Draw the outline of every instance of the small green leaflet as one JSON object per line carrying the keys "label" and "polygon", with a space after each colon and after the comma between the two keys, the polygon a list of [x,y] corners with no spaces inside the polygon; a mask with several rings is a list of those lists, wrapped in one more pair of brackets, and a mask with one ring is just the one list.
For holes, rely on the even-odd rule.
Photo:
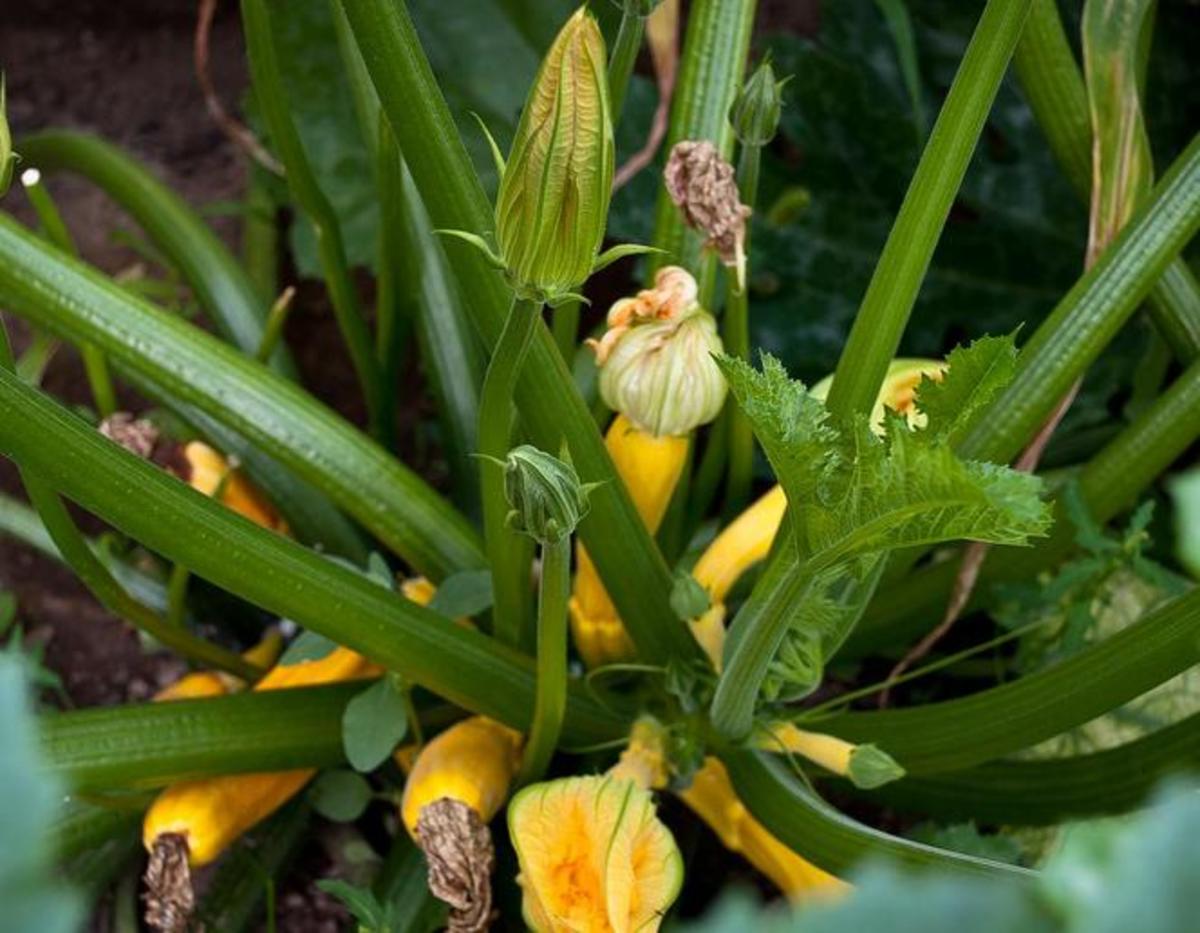
{"label": "small green leaflet", "polygon": [[487,570],[472,570],[455,573],[443,580],[429,604],[429,608],[451,619],[467,618],[477,615],[491,607],[493,599],[491,573]]}
{"label": "small green leaflet", "polygon": [[309,800],[315,811],[328,820],[335,822],[352,822],[360,817],[371,800],[372,794],[370,786],[362,776],[354,772],[345,770],[330,770],[322,773],[313,784],[308,793]]}
{"label": "small green leaflet", "polygon": [[343,714],[342,728],[343,744],[347,760],[356,771],[365,773],[373,770],[385,761],[408,731],[407,707],[403,682],[393,674],[377,680],[354,697],[347,705]]}
{"label": "small green leaflet", "polygon": [[396,928],[391,915],[390,905],[382,905],[370,889],[360,888],[339,879],[323,879],[317,882],[317,887],[322,891],[333,896],[347,908],[358,923],[359,930],[369,933],[390,933]]}
{"label": "small green leaflet", "polygon": [[974,341],[968,348],[957,347],[945,358],[949,368],[944,378],[936,381],[925,374],[917,389],[916,408],[928,418],[927,432],[934,439],[947,441],[952,447],[964,435],[976,418],[998,395],[1014,376],[1017,357],[1014,334],[1003,337],[986,336]]}

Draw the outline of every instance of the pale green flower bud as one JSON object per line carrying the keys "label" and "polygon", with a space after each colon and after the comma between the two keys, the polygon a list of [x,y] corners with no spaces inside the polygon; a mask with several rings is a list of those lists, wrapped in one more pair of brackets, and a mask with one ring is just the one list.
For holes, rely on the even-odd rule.
{"label": "pale green flower bud", "polygon": [[597,22],[583,7],[563,27],[543,61],[525,105],[499,189],[496,206],[496,231],[501,261],[517,294],[552,302],[582,285],[595,265],[605,228],[611,192],[614,156],[613,133],[608,101],[605,48]]}
{"label": "pale green flower bud", "polygon": [[609,350],[600,371],[599,384],[601,396],[609,407],[623,414],[639,428],[656,436],[683,435],[714,419],[721,410],[727,390],[726,381],[713,357],[724,352],[713,316],[696,304],[676,317],[634,324],[622,333]]}
{"label": "pale green flower bud", "polygon": [[0,197],[6,193],[10,185],[14,167],[15,157],[12,151],[11,133],[7,122],[5,84],[4,76],[0,72]]}
{"label": "pale green flower bud", "polygon": [[530,445],[522,445],[511,450],[503,463],[506,497],[512,510],[507,518],[510,526],[544,544],[555,543],[570,535],[589,510],[588,494],[592,487],[581,483],[572,465]]}
{"label": "pale green flower bud", "polygon": [[769,58],[765,58],[746,82],[730,108],[729,119],[738,140],[744,145],[762,147],[771,141],[776,134],[781,116],[782,89],[787,79],[777,82]]}

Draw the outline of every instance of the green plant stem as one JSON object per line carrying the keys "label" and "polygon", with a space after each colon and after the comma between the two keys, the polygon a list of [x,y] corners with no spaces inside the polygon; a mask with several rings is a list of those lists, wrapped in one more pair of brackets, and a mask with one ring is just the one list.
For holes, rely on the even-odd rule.
{"label": "green plant stem", "polygon": [[506,523],[509,506],[505,495],[503,469],[487,457],[504,462],[511,445],[514,389],[540,313],[540,305],[535,301],[516,299],[513,303],[504,328],[496,345],[485,376],[480,400],[479,421],[480,484],[487,555],[492,574],[494,634],[502,641],[515,647],[523,646],[527,636],[527,620],[531,609],[529,569],[533,551],[529,539],[511,530]]}
{"label": "green plant stem", "polygon": [[[729,422],[728,434],[729,470],[723,515],[733,517],[749,500],[753,476],[754,437],[749,421],[731,398],[726,401],[725,412]],[[748,282],[739,287],[736,276],[730,274],[722,329],[726,354],[748,360],[750,356]],[[761,147],[743,144],[739,158],[738,179],[742,202],[752,207],[756,206],[761,157]],[[750,246],[750,231],[748,223],[745,247],[747,255],[747,279],[752,253]]]}
{"label": "green plant stem", "polygon": [[[78,577],[103,606],[169,648],[196,662],[252,680],[261,676],[262,670],[236,654],[188,633],[185,629],[169,624],[156,613],[133,598],[100,561],[80,533],[62,501],[51,486],[34,470],[22,467],[21,476],[27,493],[57,551]],[[14,364],[6,331],[0,324],[0,370],[10,378],[15,378]]]}
{"label": "green plant stem", "polygon": [[257,361],[265,364],[272,356],[281,338],[293,304],[294,289],[288,288],[276,299],[272,305],[265,324],[262,340],[254,356]]}
{"label": "green plant stem", "polygon": [[581,306],[579,301],[570,299],[554,310],[551,318],[552,332],[555,343],[565,363],[569,367],[573,366],[577,346],[581,314]]}
{"label": "green plant stem", "polygon": [[1025,869],[929,846],[885,833],[857,822],[830,806],[788,772],[786,764],[760,752],[728,751],[721,755],[741,801],[780,841],[824,870],[843,876],[865,859],[887,857],[911,868],[928,868],[1000,878],[1032,878],[1032,873]]}
{"label": "green plant stem", "polygon": [[[1200,716],[1193,715],[1132,741],[1101,751],[1047,760],[1001,760],[963,771],[906,779],[870,792],[872,800],[905,813],[917,813],[948,821],[966,820],[1014,826],[1037,826],[1124,812],[1141,805],[1163,780],[1200,768]],[[851,792],[848,782],[837,782]]]}
{"label": "green plant stem", "polygon": [[318,254],[339,328],[359,381],[366,404],[372,434],[389,446],[391,426],[381,421],[383,388],[366,323],[349,270],[337,216],[315,177],[290,113],[274,41],[271,21],[265,0],[242,0],[241,11],[254,93],[265,125],[286,170],[286,178],[293,197],[312,222],[316,235]]}
{"label": "green plant stem", "polygon": [[1015,377],[960,444],[960,453],[973,459],[1007,462],[1013,459],[1041,427],[1061,398],[1117,333],[1168,265],[1200,227],[1200,136],[1183,152],[1109,248],[1065,296],[1022,349]]}
{"label": "green plant stem", "polygon": [[267,183],[268,171],[252,159],[247,159],[247,186],[241,236],[241,258],[246,273],[264,303],[274,300],[280,290],[279,276],[280,238],[276,215],[277,207]]}
{"label": "green plant stem", "polygon": [[190,572],[187,567],[181,564],[175,564],[172,568],[168,581],[167,590],[168,603],[166,615],[167,624],[181,628],[184,624],[187,611],[187,594]]}
{"label": "green plant stem", "polygon": [[[1200,361],[1194,363],[1120,434],[1093,457],[1078,474],[1079,491],[1091,515],[1102,524],[1132,504],[1140,492],[1200,437]],[[875,600],[843,650],[842,656],[855,658],[879,645],[905,643],[928,628],[928,617],[943,608],[959,562],[950,560],[914,571]],[[1038,572],[1064,558],[1075,545],[1075,528],[1061,505],[1057,506],[1051,536],[1032,549],[1003,548],[984,567],[977,599],[966,608],[978,605],[992,582],[1034,578]]]}
{"label": "green plant stem", "polygon": [[644,22],[642,17],[626,8],[622,13],[618,31],[608,63],[608,84],[611,118],[614,126],[619,124],[630,79],[642,42],[644,31]]}
{"label": "green plant stem", "polygon": [[[1035,0],[1014,57],[1014,68],[1035,117],[1072,186],[1086,204],[1090,199],[1092,179],[1092,129],[1083,77],[1075,60],[1054,0]],[[1200,356],[1200,286],[1182,259],[1175,259],[1150,293],[1150,311],[1156,327],[1168,342],[1179,359],[1186,364]]]}
{"label": "green plant stem", "polygon": [[[66,131],[44,131],[20,140],[20,152],[45,172],[69,171],[83,176],[103,190],[137,221],[151,240],[182,273],[219,332],[245,353],[253,353],[260,344],[268,307],[277,290],[262,292],[199,214],[144,167],[116,147],[94,136]],[[272,369],[294,376],[294,367],[283,347],[272,358]]]}
{"label": "green plant stem", "polygon": [[420,478],[308,394],[207,333],[128,293],[98,272],[54,252],[10,218],[0,214],[0,299],[6,308],[55,332],[95,343],[117,365],[151,383],[157,392],[163,392],[249,439],[324,492],[420,572],[436,580],[457,570],[476,568],[484,563],[476,531]]}
{"label": "green plant stem", "polygon": [[[558,450],[565,441],[582,480],[600,483],[591,496],[591,510],[578,530],[642,658],[661,662],[670,657],[699,658],[700,650],[686,627],[680,624],[670,607],[671,574],[616,473],[595,422],[547,328],[538,325],[517,388],[516,402],[532,441],[545,450]],[[403,3],[381,4],[371,0],[340,0],[434,228],[487,232],[493,228],[492,210]],[[495,345],[511,304],[511,291],[500,274],[473,247],[447,242],[445,251],[456,285],[477,332],[487,346]]]}
{"label": "green plant stem", "polygon": [[[39,179],[30,184],[24,184],[25,192],[40,222],[43,234],[50,243],[73,256],[78,256],[78,249],[50,193]],[[118,403],[105,357],[90,344],[82,343],[79,348],[91,394],[99,417],[106,418],[117,410]]]}
{"label": "green plant stem", "polygon": [[953,200],[957,193],[1030,8],[1031,0],[988,0],[931,133],[843,349],[827,401],[830,410],[843,418],[855,412],[869,414],[906,326]]}
{"label": "green plant stem", "polygon": [[400,831],[393,837],[392,844],[379,875],[374,884],[374,893],[385,909],[390,905],[397,930],[412,932],[441,928],[444,924],[445,905],[430,893],[427,880],[428,870],[424,853],[405,831]]}
{"label": "green plant stem", "polygon": [[821,729],[854,742],[876,741],[911,774],[918,775],[965,769],[1024,749],[1111,711],[1185,671],[1200,659],[1200,590],[1194,590],[1143,616],[1136,622],[1052,666],[1009,683],[962,698],[903,709],[845,713],[823,721]]}
{"label": "green plant stem", "polygon": [[[156,552],[191,568],[194,574],[245,599],[278,617],[288,618],[365,655],[452,702],[522,729],[528,726],[534,706],[533,660],[482,634],[464,628],[379,586],[356,571],[250,522],[109,441],[53,401],[0,368],[0,452],[56,488],[63,495]],[[625,715],[603,708],[576,689],[569,700],[563,738],[582,744],[610,739],[625,726]]]}
{"label": "green plant stem", "polygon": [[567,613],[571,587],[570,569],[571,545],[569,535],[559,541],[545,544],[542,549],[542,567],[539,594],[537,640],[537,693],[533,721],[526,743],[518,783],[522,786],[537,781],[544,775],[559,741],[567,699]]}
{"label": "green plant stem", "polygon": [[[756,0],[695,0],[689,10],[677,84],[674,92],[669,131],[663,151],[668,152],[681,140],[710,140],[725,159],[731,156],[734,139],[727,113],[742,85],[756,8]],[[712,308],[718,264],[712,251],[704,252],[702,236],[685,226],[681,214],[664,188],[659,190],[652,243],[665,251],[663,255],[648,256],[647,275],[650,280],[659,267],[669,262],[691,270],[698,281],[700,304]]]}

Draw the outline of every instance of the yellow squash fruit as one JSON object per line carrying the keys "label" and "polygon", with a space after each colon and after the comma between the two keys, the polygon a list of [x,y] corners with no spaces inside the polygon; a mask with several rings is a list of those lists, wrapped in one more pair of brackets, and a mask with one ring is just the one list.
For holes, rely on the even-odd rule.
{"label": "yellow squash fruit", "polygon": [[181,456],[186,465],[181,471],[186,482],[199,492],[211,497],[220,492],[220,501],[234,511],[261,526],[285,535],[290,533],[288,526],[269,500],[257,487],[216,450],[200,441],[190,441],[182,447]]}
{"label": "yellow squash fruit", "polygon": [[738,797],[726,770],[718,759],[709,757],[694,777],[690,786],[678,794],[684,802],[709,826],[729,850],[741,855],[772,882],[794,903],[814,898],[840,896],[850,889],[849,885],[809,862],[776,838],[752,815]]}
{"label": "yellow squash fruit", "polygon": [[[245,688],[245,682],[234,676],[223,672],[207,671],[197,671],[186,675],[156,693],[153,699],[157,702],[218,696],[237,692]],[[271,628],[258,644],[243,652],[242,658],[261,668],[265,668],[274,663],[282,647],[282,638],[278,630]]]}
{"label": "yellow squash fruit", "polygon": [[682,860],[672,835],[658,819],[651,794],[632,781],[605,776],[571,777],[529,786],[515,796],[508,809],[509,830],[519,861],[525,923],[538,933],[624,933],[657,930],[666,911],[677,897],[683,878]]}
{"label": "yellow squash fruit", "polygon": [[[186,846],[189,863],[199,867],[212,861],[246,831],[274,812],[301,789],[316,772],[312,768],[285,772],[231,775],[180,782],[163,790],[151,805],[143,821],[143,843],[152,852],[160,840],[168,836],[180,837]],[[255,691],[282,689],[346,681],[376,676],[382,669],[355,652],[339,647],[323,658],[276,666],[255,685]]]}
{"label": "yellow squash fruit", "polygon": [[487,717],[475,716],[449,727],[422,748],[413,763],[405,784],[401,806],[401,816],[408,831],[415,837],[422,810],[435,801],[449,799],[460,802],[476,813],[483,823],[488,823],[503,805],[520,762],[521,734]]}
{"label": "yellow squash fruit", "polygon": [[[686,460],[689,441],[684,437],[668,436],[656,437],[635,427],[624,415],[617,415],[607,433],[605,442],[618,474],[628,490],[642,520],[652,534],[661,524]],[[580,543],[576,545],[577,567],[569,608],[572,633],[577,650],[589,668],[627,660],[634,656],[634,647],[585,547]]]}

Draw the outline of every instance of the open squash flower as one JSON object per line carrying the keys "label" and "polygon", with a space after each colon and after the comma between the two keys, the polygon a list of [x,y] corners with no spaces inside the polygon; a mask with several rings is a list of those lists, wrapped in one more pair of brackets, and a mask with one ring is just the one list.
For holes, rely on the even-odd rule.
{"label": "open squash flower", "polygon": [[[709,595],[710,607],[704,614],[690,622],[691,631],[719,673],[722,668],[725,634],[726,598],[730,590],[747,570],[767,556],[786,510],[786,500],[781,487],[777,485],[768,491],[718,534],[694,566],[693,576]],[[946,362],[930,359],[898,359],[891,362],[871,416],[873,429],[882,433],[886,408],[903,414],[914,428],[924,426],[924,417],[915,407],[916,390],[925,375],[937,380],[945,370]],[[832,382],[831,375],[814,384],[811,394],[820,399],[826,398]]]}
{"label": "open squash flower", "polygon": [[538,933],[623,933],[657,930],[664,914],[678,895],[683,875],[682,860],[673,838],[657,817],[651,794],[631,780],[604,776],[569,777],[527,787],[515,796],[508,809],[509,832],[518,856],[525,922]]}
{"label": "open squash flower", "polygon": [[[606,432],[605,444],[644,524],[652,534],[659,528],[686,461],[690,432],[719,414],[726,390],[724,378],[711,356],[723,349],[711,316],[697,304],[698,289],[694,278],[681,267],[665,267],[657,273],[654,287],[614,303],[608,315],[609,330],[601,340],[591,342],[600,366],[600,388],[606,402],[619,413]],[[571,627],[577,650],[589,668],[632,658],[634,648],[586,550],[578,544],[576,574],[570,606]]]}

